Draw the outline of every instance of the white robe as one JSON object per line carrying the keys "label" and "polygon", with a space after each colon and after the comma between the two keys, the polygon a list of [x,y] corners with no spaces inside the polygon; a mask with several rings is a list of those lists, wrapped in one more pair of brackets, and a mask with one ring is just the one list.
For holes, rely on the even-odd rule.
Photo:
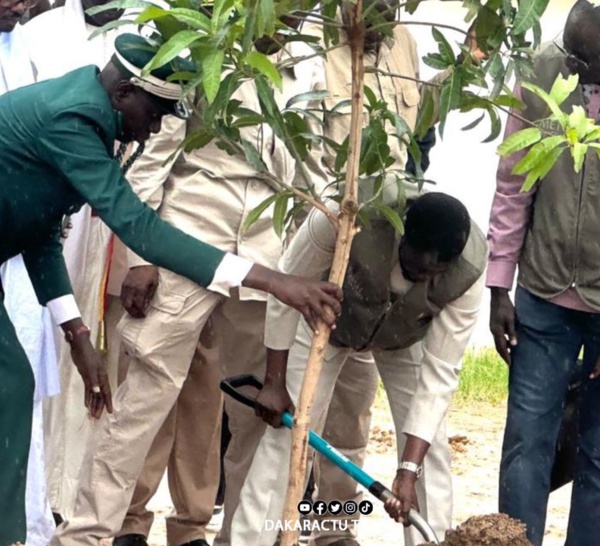
{"label": "white robe", "polygon": [[[71,360],[68,344],[60,342],[60,361],[61,394],[48,401],[45,406],[45,428],[48,493],[52,509],[68,519],[72,514],[79,473],[88,440],[96,424],[89,416],[83,405],[83,383]],[[86,24],[80,0],[67,0],[64,7],[55,9],[40,15],[24,26],[30,56],[37,72],[38,81],[61,76],[68,72],[86,65],[95,64],[101,68],[108,63],[114,51],[115,30],[97,37],[91,41],[87,38],[97,29]],[[95,344],[99,322],[101,282],[108,257],[110,232],[98,217],[94,217],[89,206],[85,205],[79,212],[71,217],[73,228],[64,243],[64,256],[76,299],[84,322],[91,329],[91,340]],[[113,393],[116,382],[116,370],[111,379]]]}
{"label": "white robe", "polygon": [[[59,385],[57,366],[57,356],[52,323],[47,309],[39,305],[21,256],[17,256],[2,265],[0,272],[5,293],[5,307],[32,367],[35,380],[35,386],[31,442],[28,460],[26,490],[27,546],[46,546],[54,531],[54,524],[46,492],[45,460],[44,451],[43,400],[58,393]],[[11,33],[0,33],[0,94],[35,82],[34,73],[24,40],[21,26],[17,25]]]}

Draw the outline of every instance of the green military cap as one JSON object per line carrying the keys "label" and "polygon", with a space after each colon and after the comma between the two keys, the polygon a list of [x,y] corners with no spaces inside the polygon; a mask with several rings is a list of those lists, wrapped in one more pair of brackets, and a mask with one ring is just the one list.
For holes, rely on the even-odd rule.
{"label": "green military cap", "polygon": [[184,81],[170,79],[175,73],[193,72],[197,69],[193,62],[177,57],[168,63],[148,73],[142,74],[143,69],[154,57],[159,47],[147,39],[135,34],[128,33],[119,35],[115,41],[115,52],[111,61],[125,74],[130,75],[130,81],[151,95],[154,101],[170,114],[183,119],[187,119],[191,113],[182,100]]}

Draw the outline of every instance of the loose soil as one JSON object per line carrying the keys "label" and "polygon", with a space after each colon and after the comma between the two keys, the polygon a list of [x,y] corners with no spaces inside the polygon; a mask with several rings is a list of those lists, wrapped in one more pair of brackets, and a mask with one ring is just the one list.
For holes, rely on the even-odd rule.
{"label": "loose soil", "polygon": [[[444,546],[532,546],[527,539],[525,525],[502,514],[493,514],[482,516],[473,516],[455,529],[446,532],[445,540],[440,544]],[[435,546],[435,543],[426,543],[421,546]]]}

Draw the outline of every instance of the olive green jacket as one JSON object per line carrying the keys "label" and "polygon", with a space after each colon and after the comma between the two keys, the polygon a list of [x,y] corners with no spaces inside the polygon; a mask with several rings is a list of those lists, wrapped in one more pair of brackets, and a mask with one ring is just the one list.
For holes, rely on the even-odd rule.
{"label": "olive green jacket", "polygon": [[114,142],[120,131],[120,114],[113,109],[108,94],[100,83],[98,69],[92,65],[69,73],[62,77],[26,87],[4,94],[0,99],[0,264],[21,252],[38,299],[42,305],[58,297],[72,293],[62,254],[59,228],[64,215],[76,212],[86,201],[126,245],[150,262],[185,276],[204,286],[209,285],[224,255],[222,251],[194,239],[163,221],[134,194],[113,157]]}

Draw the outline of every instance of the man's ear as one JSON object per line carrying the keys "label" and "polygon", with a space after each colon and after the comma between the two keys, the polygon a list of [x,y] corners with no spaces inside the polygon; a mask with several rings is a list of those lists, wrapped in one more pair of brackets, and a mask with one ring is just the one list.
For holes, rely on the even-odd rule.
{"label": "man's ear", "polygon": [[130,81],[126,80],[120,80],[116,87],[114,95],[114,99],[118,101],[121,100],[126,99],[135,92],[135,87]]}

